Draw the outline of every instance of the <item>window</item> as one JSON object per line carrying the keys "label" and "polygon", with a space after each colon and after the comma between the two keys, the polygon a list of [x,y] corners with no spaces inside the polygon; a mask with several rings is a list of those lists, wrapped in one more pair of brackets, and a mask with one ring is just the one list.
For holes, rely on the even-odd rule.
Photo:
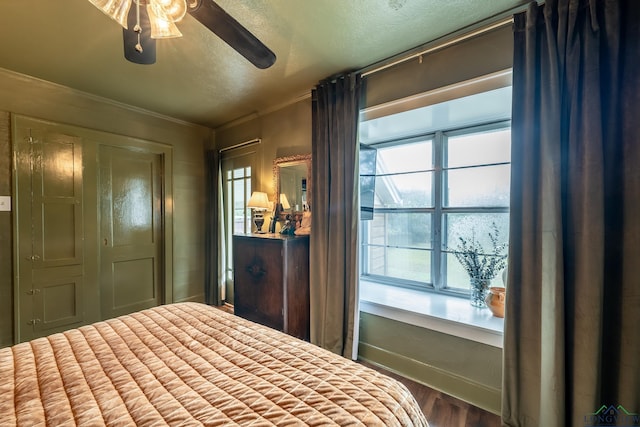
{"label": "window", "polygon": [[246,233],[251,231],[251,216],[250,209],[246,207],[251,194],[251,166],[248,166],[227,170],[225,176],[226,188],[226,192],[228,202],[226,205],[226,215],[225,217],[229,219],[227,229],[229,237],[236,233]]}
{"label": "window", "polygon": [[494,222],[499,230],[501,242],[508,239],[508,218],[510,187],[510,125],[511,87],[504,87],[368,120],[360,120],[361,145],[375,149],[376,155],[366,157],[375,159],[373,216],[371,220],[361,220],[361,275],[368,280],[406,287],[463,295],[469,292],[469,276],[451,252],[457,245],[458,237],[470,238],[472,234],[488,249],[490,242],[487,234]]}
{"label": "window", "polygon": [[232,236],[236,233],[247,233],[251,231],[251,210],[246,207],[248,201],[254,188],[256,155],[256,146],[252,145],[243,148],[231,149],[221,153],[221,169],[223,201],[225,238],[225,254],[226,286],[223,294],[226,301],[233,304],[233,279]]}

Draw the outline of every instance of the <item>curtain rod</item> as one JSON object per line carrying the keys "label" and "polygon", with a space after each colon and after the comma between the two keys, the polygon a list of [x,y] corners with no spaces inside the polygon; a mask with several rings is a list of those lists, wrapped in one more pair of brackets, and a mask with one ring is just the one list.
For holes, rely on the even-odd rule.
{"label": "curtain rod", "polygon": [[526,9],[531,2],[526,0],[526,2],[499,14],[493,17],[447,35],[379,62],[363,68],[358,71],[364,77],[378,72],[418,57],[463,41],[501,27],[511,24],[513,21],[513,15]]}
{"label": "curtain rod", "polygon": [[245,146],[250,145],[256,143],[261,143],[261,138],[257,138],[243,142],[227,147],[221,148],[218,153],[222,153],[231,150],[241,148]]}

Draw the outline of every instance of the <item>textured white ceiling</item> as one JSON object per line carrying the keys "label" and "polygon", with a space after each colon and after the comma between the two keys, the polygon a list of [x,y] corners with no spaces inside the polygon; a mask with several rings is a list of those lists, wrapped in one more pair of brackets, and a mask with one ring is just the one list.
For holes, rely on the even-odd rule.
{"label": "textured white ceiling", "polygon": [[255,35],[277,55],[276,64],[267,70],[258,70],[189,15],[178,25],[184,38],[157,41],[157,63],[152,65],[138,65],[127,62],[123,57],[121,27],[85,0],[5,0],[0,3],[0,68],[8,69],[173,117],[214,128],[228,122],[288,101],[309,92],[318,81],[339,72],[361,68],[488,18],[523,3],[518,0],[217,0],[218,4]]}

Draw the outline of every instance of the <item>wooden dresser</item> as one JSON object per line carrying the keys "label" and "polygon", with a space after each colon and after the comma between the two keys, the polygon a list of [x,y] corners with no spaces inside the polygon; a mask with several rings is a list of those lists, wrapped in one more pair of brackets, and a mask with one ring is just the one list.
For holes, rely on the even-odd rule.
{"label": "wooden dresser", "polygon": [[235,234],[233,238],[234,296],[234,313],[242,317],[273,328],[305,340],[309,341],[309,236],[290,236],[275,234]]}

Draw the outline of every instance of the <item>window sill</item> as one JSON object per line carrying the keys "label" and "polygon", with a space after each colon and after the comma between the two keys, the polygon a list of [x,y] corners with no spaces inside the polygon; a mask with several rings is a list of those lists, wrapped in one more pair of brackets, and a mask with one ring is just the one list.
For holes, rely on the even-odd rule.
{"label": "window sill", "polygon": [[489,309],[472,307],[466,299],[457,297],[402,288],[360,280],[360,311],[368,313],[448,334],[500,348],[503,348],[503,337],[504,319],[493,316]]}

